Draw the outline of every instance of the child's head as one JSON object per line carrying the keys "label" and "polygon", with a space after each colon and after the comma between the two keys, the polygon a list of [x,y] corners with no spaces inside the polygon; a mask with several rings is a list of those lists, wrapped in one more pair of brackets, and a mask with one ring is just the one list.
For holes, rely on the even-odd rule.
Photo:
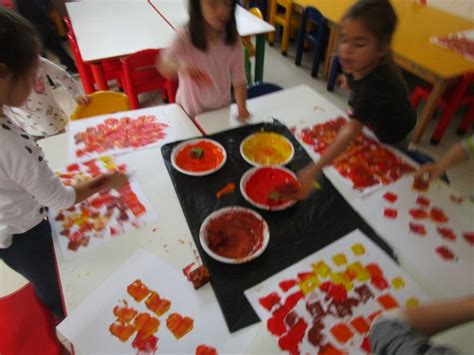
{"label": "child's head", "polygon": [[349,74],[358,74],[363,76],[376,66],[382,59],[391,57],[391,40],[397,24],[397,17],[389,1],[387,0],[361,0],[356,3],[347,11],[342,20],[339,47],[338,51],[343,71]]}
{"label": "child's head", "polygon": [[225,34],[225,40],[226,44],[230,45],[234,44],[238,37],[235,15],[235,8],[238,0],[189,0],[189,10],[190,16],[189,27],[192,44],[197,48],[203,50],[207,50],[207,35],[209,30]]}
{"label": "child's head", "polygon": [[26,100],[31,90],[34,80],[36,76],[40,46],[39,37],[31,24],[26,20],[14,12],[1,7],[0,9],[0,106],[4,104],[10,106],[21,106]]}

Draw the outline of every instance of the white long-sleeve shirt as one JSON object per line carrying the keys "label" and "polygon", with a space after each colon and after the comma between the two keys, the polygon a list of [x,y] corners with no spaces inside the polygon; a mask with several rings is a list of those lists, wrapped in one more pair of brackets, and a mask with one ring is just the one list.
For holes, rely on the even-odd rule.
{"label": "white long-sleeve shirt", "polygon": [[13,235],[26,232],[41,222],[48,215],[48,207],[59,209],[68,208],[74,204],[76,197],[74,188],[64,186],[60,180],[49,167],[42,151],[33,138],[11,120],[5,117],[0,117],[0,248],[8,248],[11,244]]}
{"label": "white long-sleeve shirt", "polygon": [[26,103],[20,108],[4,107],[4,114],[25,130],[29,134],[36,136],[48,136],[62,131],[66,126],[68,122],[68,118],[55,99],[48,77],[56,85],[64,87],[74,100],[83,94],[76,80],[63,68],[45,58],[40,57],[40,59],[37,76],[31,93]]}

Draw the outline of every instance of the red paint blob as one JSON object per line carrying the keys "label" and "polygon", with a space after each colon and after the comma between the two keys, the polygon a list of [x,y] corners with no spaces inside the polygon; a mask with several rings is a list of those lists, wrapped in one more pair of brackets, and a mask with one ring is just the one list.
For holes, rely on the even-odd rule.
{"label": "red paint blob", "polygon": [[446,223],[450,220],[449,219],[445,214],[444,210],[440,209],[442,208],[433,207],[430,212],[430,217],[434,222],[439,223],[441,224]]}
{"label": "red paint blob", "polygon": [[143,338],[139,335],[141,334],[137,334],[137,335],[132,343],[132,347],[137,350],[152,354],[153,353],[157,350],[157,347],[158,339],[156,336],[152,335],[148,336],[149,337]]}
{"label": "red paint blob", "polygon": [[445,261],[454,261],[456,257],[456,256],[452,250],[446,246],[440,246],[435,249],[435,250],[438,255]]}
{"label": "red paint blob", "polygon": [[415,219],[425,219],[428,217],[428,213],[425,210],[417,208],[414,208],[409,210],[409,214]]}
{"label": "red paint blob", "polygon": [[437,228],[437,232],[441,235],[442,238],[450,241],[454,241],[457,239],[456,235],[451,228],[438,226]]}
{"label": "red paint blob", "polygon": [[[176,156],[176,165],[182,169],[187,171],[196,172],[201,172],[211,170],[217,168],[222,162],[224,158],[224,154],[221,148],[211,142],[207,141],[199,141],[198,143],[186,145],[184,148],[180,150]],[[191,150],[196,148],[203,149],[203,155],[199,158],[192,158]]]}
{"label": "red paint blob", "polygon": [[285,292],[286,292],[290,289],[296,285],[296,280],[292,279],[288,280],[284,280],[279,283],[279,288]]}
{"label": "red paint blob", "polygon": [[218,355],[218,353],[215,348],[211,347],[207,345],[200,345],[196,348],[195,355]]}
{"label": "red paint blob", "polygon": [[418,224],[411,222],[409,224],[410,231],[421,236],[425,236],[426,234],[426,230],[424,226],[425,225]]}
{"label": "red paint blob", "polygon": [[305,334],[306,329],[308,325],[301,317],[298,322],[289,330],[287,334],[281,337],[278,342],[279,345],[282,350],[287,350],[292,354],[299,353],[299,346],[303,339]]}
{"label": "red paint blob", "polygon": [[417,200],[416,201],[417,204],[424,207],[429,207],[431,202],[430,201],[429,199],[423,196],[418,196]]}
{"label": "red paint blob", "polygon": [[463,237],[467,243],[468,242],[471,246],[474,246],[474,232],[465,232],[464,234],[463,232]]}
{"label": "red paint blob", "polygon": [[384,211],[384,215],[386,218],[393,219],[397,218],[398,213],[396,209],[390,208],[385,208]]}
{"label": "red paint blob", "polygon": [[387,201],[391,203],[393,203],[397,201],[398,197],[395,193],[390,192],[386,192],[383,196],[383,198]]}
{"label": "red paint blob", "polygon": [[275,305],[279,304],[281,299],[279,295],[275,292],[273,292],[268,295],[264,297],[258,299],[259,302],[263,307],[269,311],[271,311]]}

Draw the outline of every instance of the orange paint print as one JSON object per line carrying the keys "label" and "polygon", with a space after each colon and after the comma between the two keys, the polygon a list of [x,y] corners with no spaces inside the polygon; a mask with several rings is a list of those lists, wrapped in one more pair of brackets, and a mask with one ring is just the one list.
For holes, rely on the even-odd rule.
{"label": "orange paint print", "polygon": [[168,300],[160,298],[160,297],[157,292],[152,291],[148,297],[145,302],[147,308],[154,313],[159,317],[161,316],[168,311],[172,303]]}
{"label": "orange paint print", "polygon": [[109,326],[109,330],[112,335],[116,337],[122,342],[126,342],[135,331],[136,330],[134,326],[128,323],[121,322],[119,321],[115,321]]}
{"label": "orange paint print", "polygon": [[224,159],[224,153],[221,147],[209,141],[202,140],[197,143],[187,145],[176,154],[176,165],[183,170],[193,172],[202,172],[214,169],[221,165]]}
{"label": "orange paint print", "polygon": [[196,349],[195,355],[218,355],[218,353],[216,349],[207,345],[199,345]]}
{"label": "orange paint print", "polygon": [[137,279],[132,284],[128,285],[127,290],[128,294],[133,297],[135,301],[140,302],[148,296],[151,291],[149,290],[147,286],[143,284],[141,280]]}
{"label": "orange paint print", "polygon": [[117,317],[117,320],[121,322],[126,323],[130,322],[138,313],[136,310],[131,307],[128,306],[128,302],[126,300],[122,300],[119,305],[116,305],[113,310],[113,314]]}
{"label": "orange paint print", "polygon": [[361,334],[365,334],[369,332],[370,327],[367,321],[362,317],[355,317],[351,322],[352,327],[359,333]]}
{"label": "orange paint print", "polygon": [[157,349],[158,339],[156,336],[152,335],[146,336],[148,337],[143,337],[138,334],[135,338],[132,343],[132,347],[137,350],[139,355],[142,351],[143,352],[147,354],[153,354]]}
{"label": "orange paint print", "polygon": [[379,296],[377,299],[377,300],[384,308],[386,310],[397,308],[399,308],[399,305],[395,298],[389,294],[384,294],[386,295]]}
{"label": "orange paint print", "polygon": [[353,334],[351,330],[344,324],[340,323],[332,327],[330,331],[335,338],[336,338],[339,343],[344,344],[352,338]]}
{"label": "orange paint print", "polygon": [[173,313],[168,316],[166,322],[167,326],[176,339],[180,339],[192,330],[194,325],[194,320],[189,317],[183,317],[177,313]]}
{"label": "orange paint print", "polygon": [[160,321],[156,318],[147,313],[139,313],[134,320],[134,325],[136,329],[139,336],[143,338],[146,338],[158,331],[160,325]]}

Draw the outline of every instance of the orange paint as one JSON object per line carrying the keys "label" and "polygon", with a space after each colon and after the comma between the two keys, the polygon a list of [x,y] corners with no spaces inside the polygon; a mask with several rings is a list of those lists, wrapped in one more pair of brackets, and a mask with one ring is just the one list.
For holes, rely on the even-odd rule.
{"label": "orange paint", "polygon": [[281,164],[290,158],[294,148],[292,146],[285,137],[279,134],[271,132],[260,132],[255,134],[245,142],[242,148],[243,154],[251,161],[261,165],[276,165]]}
{"label": "orange paint", "polygon": [[336,339],[337,339],[339,343],[344,344],[348,341],[353,337],[353,333],[351,331],[345,324],[341,323],[339,323],[331,328],[331,332]]}
{"label": "orange paint", "polygon": [[384,294],[386,295],[379,296],[377,299],[377,300],[384,308],[386,310],[397,308],[399,307],[399,305],[397,301],[389,294]]}
{"label": "orange paint", "polygon": [[370,327],[366,320],[362,317],[356,317],[358,318],[354,318],[351,322],[352,327],[359,333],[361,334],[365,334],[369,332]]}
{"label": "orange paint", "polygon": [[122,300],[119,305],[116,305],[113,310],[113,314],[117,317],[118,321],[126,323],[130,322],[135,316],[138,312],[134,309],[133,308],[128,306],[128,304],[126,300]]}
{"label": "orange paint", "polygon": [[196,349],[195,355],[218,355],[218,353],[215,348],[205,345],[199,345]]}
{"label": "orange paint", "polygon": [[130,324],[118,321],[116,321],[110,325],[109,328],[110,333],[116,337],[122,342],[126,342],[135,331],[136,330],[134,326]]}
{"label": "orange paint", "polygon": [[227,185],[220,190],[216,192],[216,196],[218,199],[222,197],[224,195],[232,193],[235,189],[235,184],[233,183],[228,183]]}
{"label": "orange paint", "polygon": [[134,325],[137,331],[138,335],[142,338],[146,338],[152,335],[158,331],[160,325],[160,321],[155,317],[151,316],[147,313],[139,313],[134,320]]}
{"label": "orange paint", "polygon": [[[208,141],[200,141],[197,143],[187,145],[176,154],[176,165],[180,167],[181,169],[192,172],[202,172],[211,170],[217,168],[221,164],[224,159],[224,153],[220,147]],[[191,152],[194,149],[202,149],[202,155],[198,158],[193,156]]]}
{"label": "orange paint", "polygon": [[151,292],[146,285],[143,284],[141,280],[137,279],[132,284],[128,285],[127,290],[128,293],[133,297],[135,301],[140,302],[147,297],[150,292]]}
{"label": "orange paint", "polygon": [[148,297],[146,301],[145,300],[145,304],[148,309],[154,313],[159,317],[161,316],[168,311],[172,303],[168,300],[160,298],[160,297],[157,293],[153,291]]}
{"label": "orange paint", "polygon": [[172,333],[176,339],[180,339],[188,333],[193,329],[194,321],[191,317],[183,317],[177,313],[173,313],[168,316],[166,323],[168,328]]}

